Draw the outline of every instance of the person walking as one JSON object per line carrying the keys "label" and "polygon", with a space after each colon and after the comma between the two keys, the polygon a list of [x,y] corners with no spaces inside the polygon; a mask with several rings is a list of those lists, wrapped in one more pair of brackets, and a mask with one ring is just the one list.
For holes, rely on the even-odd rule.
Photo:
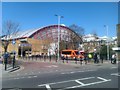
{"label": "person walking", "polygon": [[97,53],[97,63],[99,63],[100,57],[99,53],[98,55]]}
{"label": "person walking", "polygon": [[116,56],[117,58],[116,54],[114,54],[112,55],[111,64],[116,64]]}
{"label": "person walking", "polygon": [[14,52],[13,59],[13,70],[15,67],[15,54]]}
{"label": "person walking", "polygon": [[88,55],[85,51],[84,56],[85,65],[86,63],[87,65]]}
{"label": "person walking", "polygon": [[112,54],[111,64],[113,64],[113,61],[115,57],[115,54]]}
{"label": "person walking", "polygon": [[97,58],[98,60],[97,54],[98,53],[94,53],[94,63],[97,63]]}

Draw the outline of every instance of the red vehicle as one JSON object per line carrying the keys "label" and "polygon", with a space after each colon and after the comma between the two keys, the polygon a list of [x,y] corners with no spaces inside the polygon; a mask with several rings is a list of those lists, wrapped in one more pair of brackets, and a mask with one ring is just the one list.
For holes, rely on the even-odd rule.
{"label": "red vehicle", "polygon": [[62,50],[61,55],[61,59],[75,59],[79,60],[84,58],[84,56],[81,52],[80,54],[78,50]]}

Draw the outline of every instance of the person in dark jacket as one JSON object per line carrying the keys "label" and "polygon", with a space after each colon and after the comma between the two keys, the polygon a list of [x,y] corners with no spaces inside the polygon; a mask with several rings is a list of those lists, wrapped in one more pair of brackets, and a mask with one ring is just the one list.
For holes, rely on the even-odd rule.
{"label": "person in dark jacket", "polygon": [[85,51],[84,56],[85,65],[86,63],[87,65],[88,55]]}
{"label": "person in dark jacket", "polygon": [[97,58],[98,60],[97,54],[98,53],[94,53],[94,63],[97,63]]}
{"label": "person in dark jacket", "polygon": [[5,51],[4,58],[5,70],[7,70],[8,59],[9,55],[7,51],[6,53]]}
{"label": "person in dark jacket", "polygon": [[15,54],[14,52],[13,59],[13,68],[15,68]]}

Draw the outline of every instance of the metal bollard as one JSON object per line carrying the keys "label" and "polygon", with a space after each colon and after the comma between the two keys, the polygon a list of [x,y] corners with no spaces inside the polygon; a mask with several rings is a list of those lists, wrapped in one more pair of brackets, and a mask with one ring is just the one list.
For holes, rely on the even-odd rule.
{"label": "metal bollard", "polygon": [[63,62],[64,64],[64,60],[63,58]]}
{"label": "metal bollard", "polygon": [[66,63],[68,63],[68,57],[66,55]]}
{"label": "metal bollard", "polygon": [[49,61],[51,62],[51,54],[49,57]]}
{"label": "metal bollard", "polygon": [[79,60],[81,65],[82,65],[82,59],[81,56]]}
{"label": "metal bollard", "polygon": [[75,64],[77,64],[77,58],[75,56]]}

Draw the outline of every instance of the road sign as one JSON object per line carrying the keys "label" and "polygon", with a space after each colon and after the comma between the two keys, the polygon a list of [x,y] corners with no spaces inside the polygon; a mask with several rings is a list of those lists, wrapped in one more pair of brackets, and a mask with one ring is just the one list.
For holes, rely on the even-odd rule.
{"label": "road sign", "polygon": [[16,41],[14,40],[12,40],[12,44],[15,45]]}

